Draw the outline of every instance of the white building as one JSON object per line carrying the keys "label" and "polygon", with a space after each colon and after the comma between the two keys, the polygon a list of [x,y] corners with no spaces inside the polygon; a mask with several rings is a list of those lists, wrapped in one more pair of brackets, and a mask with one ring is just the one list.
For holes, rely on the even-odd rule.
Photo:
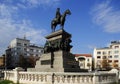
{"label": "white building", "polygon": [[92,65],[92,55],[90,54],[75,54],[75,58],[77,62],[78,60],[80,68],[81,69],[86,69],[91,70],[92,68],[91,69]]}
{"label": "white building", "polygon": [[120,65],[120,41],[112,41],[110,45],[108,46],[110,47],[100,48],[95,48],[94,51],[93,55],[95,59],[95,68],[102,68],[102,63],[104,59],[106,59],[106,63],[107,61],[109,67],[112,68],[114,67],[119,69]]}
{"label": "white building", "polygon": [[21,55],[25,57],[30,56],[35,56],[40,57],[43,52],[43,47],[40,47],[32,44],[31,46],[30,40],[28,40],[25,38],[21,39],[23,38],[15,38],[15,39],[11,41],[9,47],[6,51],[6,54],[9,58],[13,58],[11,59],[12,61],[11,65],[12,64],[11,66],[15,66],[14,67],[18,65],[19,57]]}

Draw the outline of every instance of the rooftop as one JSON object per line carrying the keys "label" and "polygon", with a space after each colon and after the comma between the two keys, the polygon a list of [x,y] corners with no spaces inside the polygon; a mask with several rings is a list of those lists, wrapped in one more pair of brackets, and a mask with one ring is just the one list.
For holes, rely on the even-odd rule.
{"label": "rooftop", "polygon": [[92,57],[92,55],[90,54],[75,54],[74,53],[75,57],[83,56],[88,57]]}
{"label": "rooftop", "polygon": [[120,43],[119,39],[118,41],[111,41],[111,44],[120,44]]}

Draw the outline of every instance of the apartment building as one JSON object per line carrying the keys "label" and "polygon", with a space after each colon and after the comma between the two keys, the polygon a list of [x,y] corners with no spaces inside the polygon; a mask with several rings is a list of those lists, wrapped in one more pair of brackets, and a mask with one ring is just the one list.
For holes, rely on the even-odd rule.
{"label": "apartment building", "polygon": [[16,38],[10,42],[10,44],[7,50],[6,51],[6,56],[8,61],[13,62],[11,63],[8,62],[8,65],[14,67],[18,66],[18,63],[20,55],[25,56],[23,57],[34,56],[40,57],[43,52],[43,47],[36,46],[35,44],[31,44],[30,41],[31,40],[27,40],[24,36],[24,38]]}
{"label": "apartment building", "polygon": [[96,62],[94,62],[95,68],[103,68],[103,65],[107,64],[105,65],[108,66],[110,68],[115,68],[119,69],[120,67],[120,41],[112,41],[110,45],[108,46],[110,47],[99,48],[95,48],[93,54],[93,55],[95,59],[94,61]]}
{"label": "apartment building", "polygon": [[91,70],[92,68],[92,55],[90,54],[74,54],[75,56],[76,61],[80,62],[79,63],[80,69],[86,69]]}

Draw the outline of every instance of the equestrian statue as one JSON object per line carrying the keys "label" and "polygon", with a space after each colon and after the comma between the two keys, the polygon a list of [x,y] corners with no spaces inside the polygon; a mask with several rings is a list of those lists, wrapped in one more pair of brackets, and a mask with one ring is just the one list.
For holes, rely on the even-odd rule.
{"label": "equestrian statue", "polygon": [[56,12],[56,16],[55,17],[51,22],[52,33],[53,32],[55,32],[55,29],[58,24],[60,24],[61,28],[62,29],[63,29],[66,17],[66,15],[71,15],[71,13],[69,9],[67,9],[61,16],[60,12],[60,8],[57,8]]}

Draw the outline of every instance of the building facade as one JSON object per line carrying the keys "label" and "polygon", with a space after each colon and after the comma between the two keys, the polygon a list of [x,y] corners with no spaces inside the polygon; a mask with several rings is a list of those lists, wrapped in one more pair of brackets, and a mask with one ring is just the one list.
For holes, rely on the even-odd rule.
{"label": "building facade", "polygon": [[0,56],[0,68],[4,67],[4,56]]}
{"label": "building facade", "polygon": [[95,68],[103,68],[107,67],[111,68],[115,68],[119,69],[120,67],[120,41],[112,41],[110,45],[108,46],[110,47],[100,48],[94,48],[94,49],[93,55],[95,59],[94,62],[95,60],[94,66],[95,64]]}
{"label": "building facade", "polygon": [[91,70],[92,68],[92,55],[90,54],[75,54],[75,58],[77,62],[78,60],[80,68],[81,69],[86,69]]}
{"label": "building facade", "polygon": [[[7,50],[6,51],[6,58],[8,61],[7,66],[8,64],[11,68],[11,66],[14,67],[18,66],[19,57],[22,55],[22,56],[26,57],[31,56],[35,56],[40,57],[43,52],[43,47],[36,46],[35,44],[31,44],[29,39],[28,41],[26,38],[21,39],[23,38],[15,38],[15,39],[11,41],[9,46]],[[11,63],[9,65],[9,61],[13,63]]]}

